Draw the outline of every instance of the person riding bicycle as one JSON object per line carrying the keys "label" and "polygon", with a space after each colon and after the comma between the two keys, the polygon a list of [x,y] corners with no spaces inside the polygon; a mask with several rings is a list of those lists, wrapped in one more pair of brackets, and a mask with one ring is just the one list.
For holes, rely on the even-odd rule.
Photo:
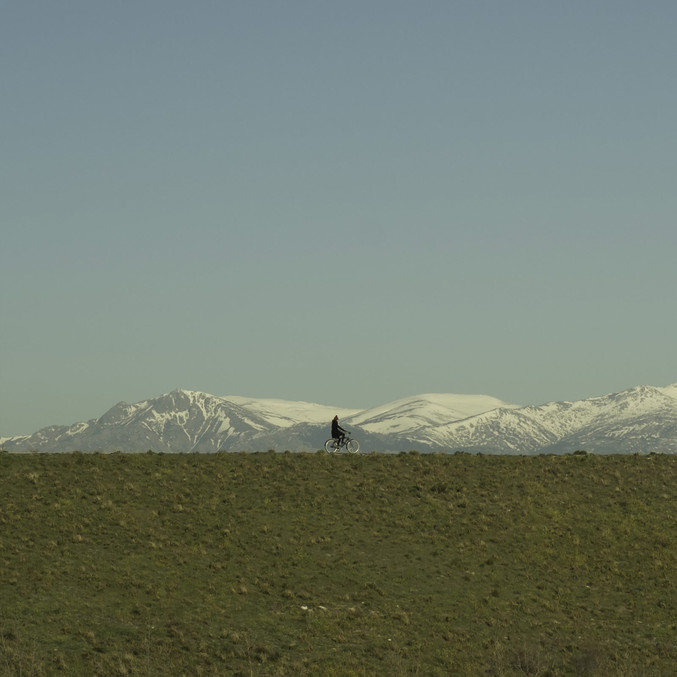
{"label": "person riding bicycle", "polygon": [[347,431],[340,427],[338,421],[338,415],[336,415],[332,421],[331,426],[331,436],[335,439],[340,443],[344,440]]}

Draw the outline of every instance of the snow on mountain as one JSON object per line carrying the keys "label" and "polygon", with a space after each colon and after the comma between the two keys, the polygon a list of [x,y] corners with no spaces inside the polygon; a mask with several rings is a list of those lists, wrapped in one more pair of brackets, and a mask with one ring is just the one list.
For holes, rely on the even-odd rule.
{"label": "snow on mountain", "polygon": [[[276,442],[281,430],[290,429],[301,424],[324,424],[327,428],[334,415],[344,416],[354,414],[360,410],[337,408],[303,402],[237,397],[218,397],[200,392],[179,389],[155,398],[131,404],[122,401],[96,419],[67,426],[54,426],[43,429],[32,435],[8,439],[3,442],[3,449],[62,451],[78,450],[85,451],[108,450],[139,451],[150,449],[160,452],[194,451],[211,452],[222,450],[249,450],[253,444],[268,448]],[[291,446],[304,444],[296,432],[282,437],[291,440]]]}
{"label": "snow on mountain", "polygon": [[647,416],[661,418],[675,413],[677,399],[667,394],[664,389],[647,386],[639,386],[622,392],[575,402],[552,403],[541,407],[526,407],[522,411],[548,429],[559,439],[590,428],[603,428],[613,421],[616,427]]}
{"label": "snow on mountain", "polygon": [[398,400],[369,410],[345,409],[303,402],[233,396],[219,397],[195,391],[179,390],[133,404],[120,402],[97,419],[66,426],[51,426],[28,436],[1,439],[1,448],[10,451],[126,451],[189,452],[292,450],[317,451],[329,435],[329,422],[337,413],[342,423],[361,441],[363,450],[394,451],[410,450],[451,452],[460,450],[487,453],[566,453],[580,449],[600,453],[677,453],[677,384],[661,387],[639,386],[618,393],[572,402],[563,401],[523,407],[482,395],[425,394]]}
{"label": "snow on mountain", "polygon": [[[180,451],[218,451],[231,437],[236,439],[244,435],[268,430],[271,426],[256,414],[227,401],[206,394],[177,390],[157,398],[132,404],[121,402],[110,409],[99,418],[69,426],[55,426],[41,430],[18,443],[21,449],[42,449],[50,451],[89,450],[110,450],[139,451],[149,449],[163,452]],[[5,443],[5,448],[12,448],[12,443]]]}
{"label": "snow on mountain", "polygon": [[[637,430],[643,430],[646,444],[651,444],[658,450],[669,452],[677,451],[677,438],[671,433],[673,420],[677,420],[677,399],[669,393],[677,392],[677,387],[656,388],[648,386],[639,386],[622,392],[574,402],[556,402],[507,410],[499,409],[487,412],[463,421],[452,422],[426,430],[416,440],[432,446],[502,453],[564,452],[579,449],[608,453],[629,448],[629,438],[618,434],[619,430],[634,431],[633,438],[637,437]],[[638,443],[632,445],[632,452],[637,451]]]}
{"label": "snow on mountain", "polygon": [[646,386],[639,386],[629,390],[604,396],[591,398],[574,402],[557,402],[536,406],[523,407],[520,412],[542,426],[557,438],[565,437],[575,431],[598,423],[602,424],[610,419],[618,420],[664,409],[672,409],[676,402],[659,389]]}
{"label": "snow on mountain", "polygon": [[518,405],[509,404],[493,397],[481,395],[423,394],[413,397],[403,398],[382,406],[363,411],[350,417],[346,422],[350,425],[357,426],[370,432],[382,434],[399,433],[410,433],[419,429],[442,425],[448,422],[464,419],[484,412],[502,407],[515,409]]}
{"label": "snow on mountain", "polygon": [[414,436],[414,440],[420,445],[437,450],[445,449],[489,453],[533,453],[543,446],[551,443],[556,439],[547,430],[524,414],[522,409],[502,408],[485,412],[469,418],[418,431]]}
{"label": "snow on mountain", "polygon": [[255,413],[269,423],[281,427],[288,427],[300,423],[325,423],[337,415],[342,419],[360,413],[360,409],[349,409],[326,406],[300,401],[290,401],[278,399],[259,399],[234,396],[227,396],[221,399],[227,400],[247,410]]}
{"label": "snow on mountain", "polygon": [[661,392],[665,395],[672,398],[677,399],[677,384],[667,386],[663,387],[657,387],[656,389]]}

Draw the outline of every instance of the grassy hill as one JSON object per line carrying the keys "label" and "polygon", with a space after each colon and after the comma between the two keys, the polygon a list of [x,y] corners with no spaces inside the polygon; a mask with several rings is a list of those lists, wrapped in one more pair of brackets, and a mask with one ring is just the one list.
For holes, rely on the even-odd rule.
{"label": "grassy hill", "polygon": [[319,454],[114,455],[21,455],[0,455],[0,675],[172,675],[496,675],[674,675],[677,655],[677,457],[572,455],[525,457],[415,454],[342,456]]}

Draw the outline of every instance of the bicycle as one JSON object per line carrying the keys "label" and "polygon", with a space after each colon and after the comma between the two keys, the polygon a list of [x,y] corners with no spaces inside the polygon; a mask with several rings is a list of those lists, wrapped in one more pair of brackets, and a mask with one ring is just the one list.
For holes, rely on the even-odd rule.
{"label": "bicycle", "polygon": [[342,439],[331,438],[326,441],[324,447],[327,453],[337,453],[344,447],[349,453],[354,454],[359,452],[360,446],[358,441],[353,439],[346,435]]}

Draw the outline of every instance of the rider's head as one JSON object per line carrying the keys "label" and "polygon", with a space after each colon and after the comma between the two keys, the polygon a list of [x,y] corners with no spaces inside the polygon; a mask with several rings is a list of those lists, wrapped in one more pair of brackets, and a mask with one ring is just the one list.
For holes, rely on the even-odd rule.
{"label": "rider's head", "polygon": [[335,415],[334,419],[332,420],[338,421],[338,417],[339,419],[338,415]]}

